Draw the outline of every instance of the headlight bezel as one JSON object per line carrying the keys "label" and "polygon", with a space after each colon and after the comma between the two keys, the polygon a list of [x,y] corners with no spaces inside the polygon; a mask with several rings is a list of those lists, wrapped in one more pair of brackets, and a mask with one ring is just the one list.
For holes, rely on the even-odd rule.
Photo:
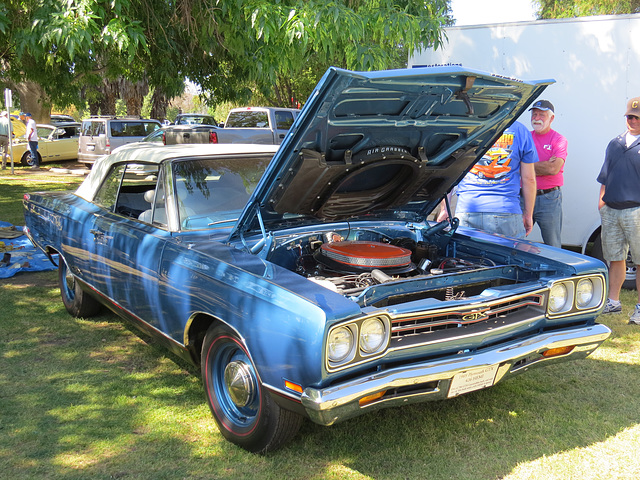
{"label": "headlight bezel", "polygon": [[[325,347],[325,363],[328,371],[334,371],[356,365],[384,355],[389,347],[391,332],[391,322],[389,316],[377,314],[379,315],[368,316],[332,326],[327,333],[327,339]],[[352,347],[347,355],[338,359],[330,355],[330,338],[341,329],[347,329],[351,332],[353,341]],[[363,337],[369,329],[369,325],[377,323],[383,330],[381,337],[374,348],[363,348],[364,341]]]}
{"label": "headlight bezel", "polygon": [[[549,318],[582,314],[597,310],[603,306],[606,296],[606,284],[603,274],[596,274],[594,275],[585,275],[553,281],[549,286],[546,305],[546,313]],[[553,303],[552,296],[552,291],[560,285],[566,289],[567,294],[566,303],[561,307],[556,309],[552,308]],[[587,302],[583,300],[583,296],[580,292],[582,285],[586,285],[590,282],[592,290]]]}

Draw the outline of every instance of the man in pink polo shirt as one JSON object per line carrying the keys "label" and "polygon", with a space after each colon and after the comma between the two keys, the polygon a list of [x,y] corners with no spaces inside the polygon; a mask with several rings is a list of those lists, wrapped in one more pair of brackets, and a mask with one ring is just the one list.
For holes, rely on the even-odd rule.
{"label": "man in pink polo shirt", "polygon": [[562,214],[562,201],[563,169],[567,154],[567,138],[550,128],[555,116],[553,104],[547,100],[537,100],[530,109],[531,113],[532,137],[540,160],[535,165],[537,187],[533,218],[534,224],[537,223],[540,229],[544,243],[560,248],[561,244]]}

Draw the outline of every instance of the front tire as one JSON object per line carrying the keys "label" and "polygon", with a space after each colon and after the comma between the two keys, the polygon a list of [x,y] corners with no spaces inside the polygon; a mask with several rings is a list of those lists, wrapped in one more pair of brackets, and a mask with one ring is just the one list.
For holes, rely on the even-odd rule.
{"label": "front tire", "polygon": [[[22,155],[21,160],[22,165],[27,166],[34,166],[35,164],[29,150],[28,150]],[[40,155],[38,152],[39,162],[37,163],[41,164],[42,160]]]}
{"label": "front tire", "polygon": [[58,274],[58,278],[62,301],[68,313],[74,317],[81,317],[86,318],[94,316],[100,311],[101,304],[82,290],[75,277],[70,271],[64,259],[60,256]]}
{"label": "front tire", "polygon": [[229,441],[251,452],[260,453],[276,450],[292,438],[297,432],[303,420],[300,415],[282,408],[273,400],[267,390],[262,386],[255,368],[245,347],[236,334],[224,326],[212,326],[206,334],[202,349],[201,372],[208,403],[221,433]]}

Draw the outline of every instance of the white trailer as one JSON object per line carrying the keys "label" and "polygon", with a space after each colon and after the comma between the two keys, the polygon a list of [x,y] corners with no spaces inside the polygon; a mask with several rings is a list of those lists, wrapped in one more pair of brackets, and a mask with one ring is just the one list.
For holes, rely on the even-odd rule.
{"label": "white trailer", "polygon": [[[409,58],[409,66],[454,64],[520,79],[543,78],[554,78],[556,83],[548,87],[541,97],[551,101],[555,107],[555,119],[551,127],[568,139],[568,156],[564,169],[562,242],[564,246],[578,248],[587,254],[587,246],[593,241],[593,248],[588,252],[597,257],[600,253],[600,222],[597,206],[600,185],[595,181],[602,165],[607,144],[615,136],[625,131],[624,113],[628,99],[640,96],[640,13],[631,15],[601,16],[454,27],[445,29],[448,40],[441,49],[417,52]],[[530,116],[528,111],[519,120],[530,128]],[[534,240],[542,240],[537,225],[530,237]],[[630,267],[626,286],[633,283],[634,270]]]}

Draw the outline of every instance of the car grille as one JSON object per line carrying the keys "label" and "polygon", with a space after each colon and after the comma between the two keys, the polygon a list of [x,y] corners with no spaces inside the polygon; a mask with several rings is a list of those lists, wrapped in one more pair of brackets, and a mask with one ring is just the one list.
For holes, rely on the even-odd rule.
{"label": "car grille", "polygon": [[529,317],[539,316],[543,313],[544,297],[537,294],[512,299],[491,303],[475,307],[471,306],[463,309],[454,308],[421,314],[392,318],[391,339],[393,345],[394,339],[403,339],[409,337],[424,336],[438,332],[443,333],[454,328],[456,334],[461,333],[460,329],[468,330],[470,334],[489,328],[494,328],[498,325],[504,325],[514,321],[519,322]]}

